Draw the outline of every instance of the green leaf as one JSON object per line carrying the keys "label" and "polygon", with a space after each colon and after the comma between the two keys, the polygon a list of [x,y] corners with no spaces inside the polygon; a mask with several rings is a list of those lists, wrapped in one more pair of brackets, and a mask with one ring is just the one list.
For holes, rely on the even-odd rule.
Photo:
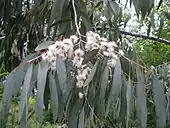
{"label": "green leaf", "polygon": [[96,72],[97,67],[99,62],[97,60],[91,71],[84,83],[84,85],[85,87],[89,85],[93,78]]}
{"label": "green leaf", "polygon": [[157,123],[156,127],[158,128],[162,128],[166,127],[166,118],[167,114],[166,109],[166,103],[167,105],[165,98],[163,83],[162,85],[161,83],[155,75],[153,75],[152,82],[153,94],[155,105],[156,115],[157,119]]}
{"label": "green leaf", "polygon": [[37,82],[37,95],[36,99],[37,105],[37,111],[40,125],[41,124],[42,124],[43,115],[44,101],[44,94],[46,82],[47,73],[49,68],[48,67],[48,63],[44,62],[46,61],[42,61],[40,62],[39,63],[38,71]]}
{"label": "green leaf", "polygon": [[144,81],[144,77],[140,69],[139,68],[138,66],[136,69],[137,79],[136,94],[136,103],[137,115],[140,126],[140,127],[145,128],[147,127],[147,108],[146,99],[145,88]]}
{"label": "green leaf", "polygon": [[57,74],[60,86],[61,89],[64,97],[64,100],[65,102],[68,97],[69,91],[68,87],[69,89],[68,85],[69,86],[67,82],[67,74],[66,65],[64,60],[61,59],[63,58],[58,57],[57,59],[56,66]]}
{"label": "green leaf", "polygon": [[23,122],[21,122],[21,121],[23,117],[26,121],[27,120],[28,110],[27,105],[29,104],[27,103],[28,97],[28,93],[30,90],[31,85],[32,87],[31,82],[31,80],[33,68],[33,65],[32,62],[28,69],[25,76],[22,90],[21,98],[20,107],[19,114],[19,118],[20,124],[23,126],[21,127],[27,127],[27,124],[25,124],[25,126],[24,125],[25,121]]}
{"label": "green leaf", "polygon": [[126,128],[129,128],[129,123],[132,110],[132,95],[133,97],[132,92],[132,86],[130,77],[129,75],[129,79],[127,85],[127,91],[126,95],[127,101],[127,115],[126,124]]}
{"label": "green leaf", "polygon": [[119,100],[119,97],[121,93],[122,80],[121,79],[121,70],[122,72],[121,67],[120,60],[118,59],[116,63],[113,76],[113,80],[112,85],[110,91],[110,92],[107,103],[107,107],[105,115],[105,117],[107,117],[109,112],[111,109],[112,108],[115,106],[116,102],[120,101]]}
{"label": "green leaf", "polygon": [[58,106],[59,108],[58,103],[59,105],[58,96],[57,87],[55,86],[57,86],[55,81],[54,76],[51,72],[49,75],[49,84],[51,96],[51,108],[53,116],[54,123],[57,119],[58,113]]}
{"label": "green leaf", "polygon": [[55,43],[54,41],[45,41],[47,42],[40,43],[35,49],[35,51],[39,51],[47,49],[49,46]]}

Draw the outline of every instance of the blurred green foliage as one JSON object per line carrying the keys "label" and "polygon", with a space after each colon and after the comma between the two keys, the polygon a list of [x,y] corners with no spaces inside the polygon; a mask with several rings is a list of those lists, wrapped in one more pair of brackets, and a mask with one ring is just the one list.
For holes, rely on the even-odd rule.
{"label": "blurred green foliage", "polygon": [[[151,65],[155,66],[168,62],[170,62],[170,45],[166,45],[162,43],[158,42],[156,42],[144,39],[137,39],[135,45],[137,55],[141,63],[142,63],[147,66],[151,66]],[[161,34],[160,35],[161,38],[166,38],[164,39],[170,40],[170,21],[169,19],[166,23],[165,21],[165,26],[162,30]]]}

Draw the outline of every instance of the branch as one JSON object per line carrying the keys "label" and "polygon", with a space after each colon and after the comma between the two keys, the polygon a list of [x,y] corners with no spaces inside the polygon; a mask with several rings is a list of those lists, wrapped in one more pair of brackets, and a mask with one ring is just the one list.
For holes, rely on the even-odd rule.
{"label": "branch", "polygon": [[155,41],[161,42],[167,45],[170,45],[170,40],[167,40],[165,39],[152,36],[143,35],[141,34],[137,34],[129,32],[124,31],[120,31],[121,34],[126,35],[137,37],[145,39],[147,39]]}

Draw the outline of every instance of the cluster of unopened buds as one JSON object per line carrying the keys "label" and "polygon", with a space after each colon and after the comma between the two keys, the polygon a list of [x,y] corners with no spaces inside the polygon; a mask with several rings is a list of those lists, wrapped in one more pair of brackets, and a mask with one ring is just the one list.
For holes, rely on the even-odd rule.
{"label": "cluster of unopened buds", "polygon": [[88,64],[82,64],[82,61],[83,63],[85,53],[91,51],[95,49],[98,49],[98,54],[108,58],[108,64],[110,67],[114,67],[119,55],[121,56],[123,55],[123,51],[119,49],[115,42],[113,41],[109,41],[105,38],[98,36],[100,35],[91,31],[86,33],[86,43],[84,48],[83,51],[80,47],[76,49],[74,49],[74,46],[77,45],[79,40],[77,36],[74,35],[67,39],[65,39],[61,41],[56,41],[56,43],[52,45],[49,46],[47,52],[42,54],[42,59],[48,61],[52,70],[55,70],[56,68],[56,62],[58,57],[62,58],[63,60],[68,59],[72,60],[72,61],[74,65],[77,69],[77,74],[76,76],[77,84],[76,84],[78,88],[80,88],[84,87],[84,83],[87,78],[88,74],[89,74],[91,69],[86,65]]}

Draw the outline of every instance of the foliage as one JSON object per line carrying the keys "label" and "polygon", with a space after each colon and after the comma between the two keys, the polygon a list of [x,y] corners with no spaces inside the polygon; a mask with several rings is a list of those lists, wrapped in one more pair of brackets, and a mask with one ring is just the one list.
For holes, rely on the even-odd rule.
{"label": "foliage", "polygon": [[[168,127],[169,115],[169,66],[160,67],[151,70],[139,64],[136,58],[134,49],[130,47],[130,42],[127,38],[122,36],[120,31],[122,26],[126,27],[129,17],[125,15],[121,6],[121,1],[115,1],[105,0],[101,1],[81,0],[34,0],[30,1],[20,0],[6,0],[4,9],[3,22],[0,27],[1,33],[5,37],[0,40],[0,63],[4,63],[5,69],[12,72],[7,77],[4,86],[0,115],[0,125],[2,128],[7,126],[10,121],[8,117],[11,110],[10,103],[19,96],[18,124],[22,127],[29,127],[30,123],[37,125],[34,127],[41,127],[45,125],[51,127],[51,124],[59,124],[70,128],[87,127],[156,127]],[[129,4],[134,6],[139,20],[145,20],[146,16],[154,12],[154,0],[137,0],[139,1],[129,0]],[[157,35],[162,37],[163,20],[160,20],[159,31]],[[34,102],[30,102],[30,97],[36,98]],[[44,123],[44,119],[50,121],[50,126],[48,122]],[[78,38],[74,41],[71,35]],[[165,15],[169,16],[166,9]],[[29,111],[32,106],[34,111]],[[156,20],[153,17],[151,21]],[[35,88],[36,92],[32,92]]]}
{"label": "foliage", "polygon": [[[136,48],[137,56],[141,59],[141,63],[142,63],[148,66],[152,66],[150,65],[156,66],[161,64],[166,63],[170,61],[170,49],[169,45],[166,45],[159,42],[156,42],[142,39],[138,40],[140,39],[136,40],[135,47]],[[168,21],[164,22],[164,26],[161,31],[160,37],[165,39],[170,40],[169,31],[170,33],[170,20],[166,20]],[[159,27],[156,28],[159,30]],[[166,8],[166,6],[163,7]],[[165,19],[167,18],[166,16]]]}

